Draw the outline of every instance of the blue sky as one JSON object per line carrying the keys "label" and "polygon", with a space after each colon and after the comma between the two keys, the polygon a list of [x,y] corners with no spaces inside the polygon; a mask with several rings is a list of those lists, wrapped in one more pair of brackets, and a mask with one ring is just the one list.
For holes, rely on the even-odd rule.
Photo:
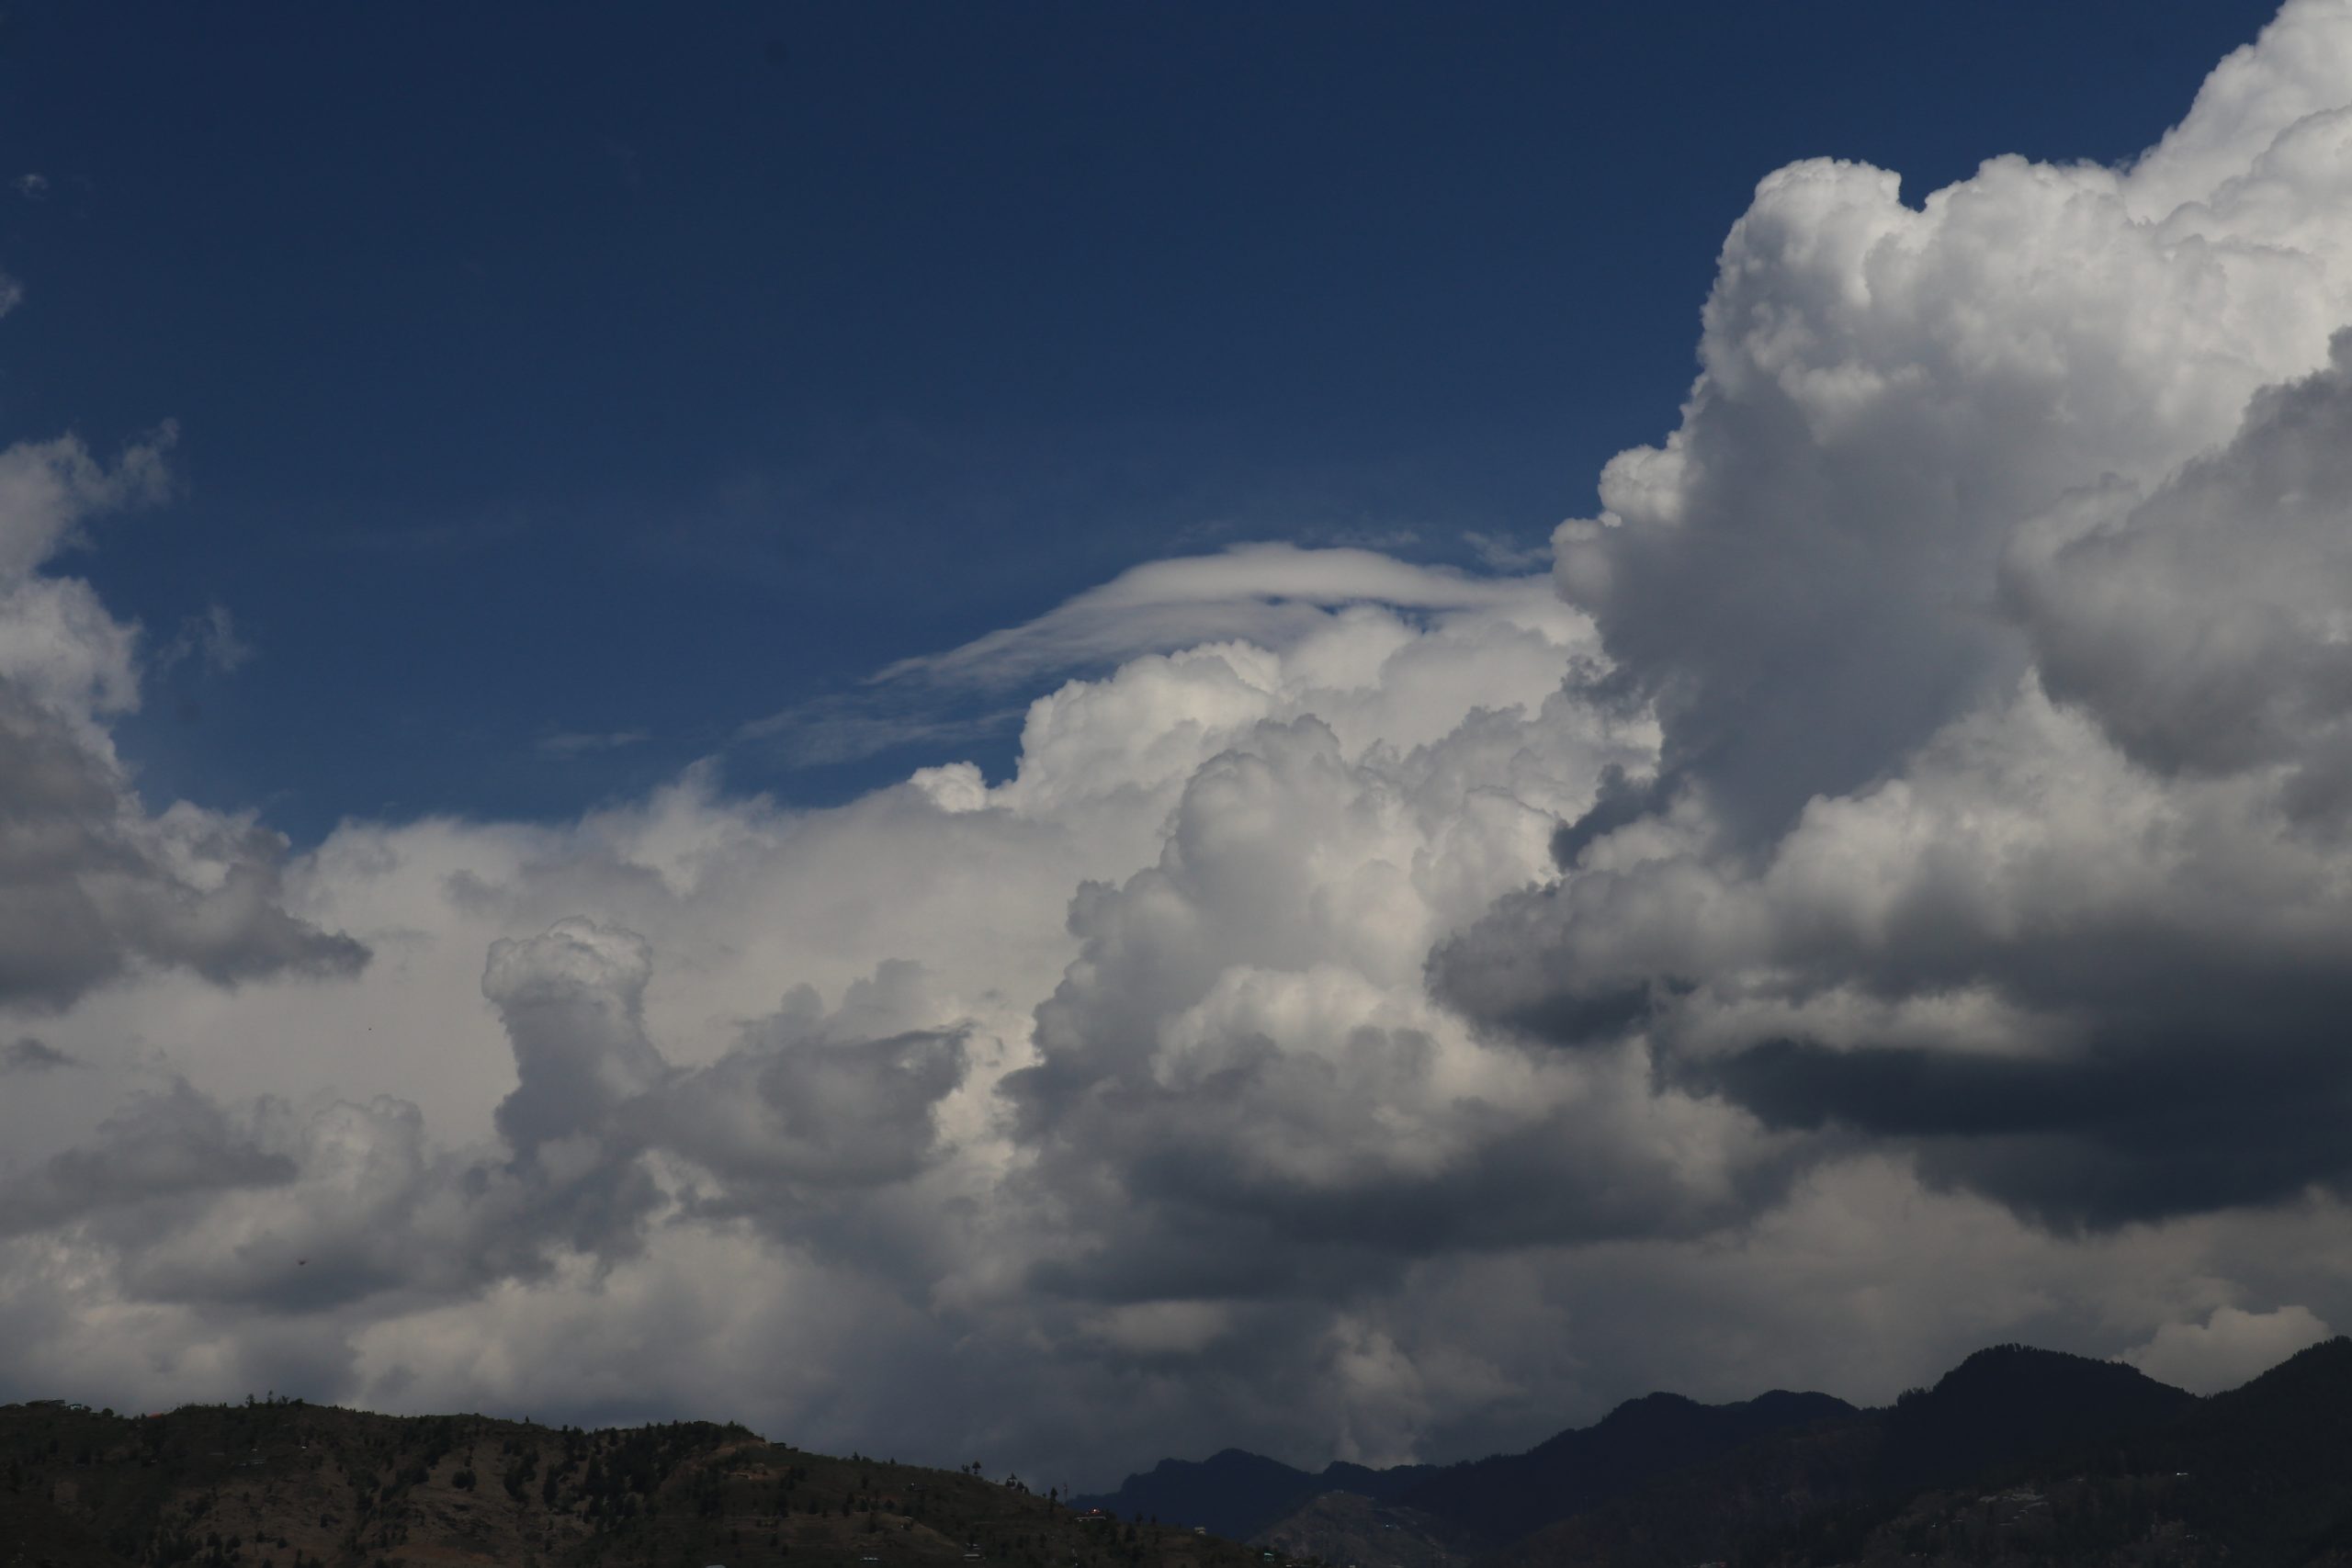
{"label": "blue sky", "polygon": [[[1717,243],[1765,171],[1826,152],[1901,169],[1913,199],[1997,150],[2112,161],[2152,141],[2217,57],[2267,17],[2258,3],[1839,4],[1801,6],[976,6],[17,7],[0,46],[0,170],[47,185],[0,208],[0,263],[27,290],[6,325],[0,434],[75,432],[104,450],[175,418],[179,492],[168,506],[106,521],[75,569],[156,638],[218,602],[258,656],[226,675],[181,663],[118,734],[151,796],[251,807],[305,843],[347,815],[565,815],[723,750],[732,785],[831,801],[934,758],[918,748],[831,766],[729,738],[759,716],[846,691],[873,669],[1024,619],[1140,560],[1254,538],[1376,543],[1409,558],[1476,565],[1465,533],[1539,547],[1559,518],[1588,511],[1601,461],[1672,426]],[[958,746],[1001,773],[1011,736]],[[645,737],[609,750],[547,743],[562,735]]]}

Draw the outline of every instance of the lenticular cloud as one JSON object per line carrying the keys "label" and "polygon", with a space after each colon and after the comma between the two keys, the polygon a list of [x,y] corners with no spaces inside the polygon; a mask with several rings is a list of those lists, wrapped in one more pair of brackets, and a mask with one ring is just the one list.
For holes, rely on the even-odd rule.
{"label": "lenticular cloud", "polygon": [[[1057,1480],[1221,1443],[1379,1461],[1508,1445],[1652,1385],[1734,1397],[1776,1382],[1878,1398],[1986,1338],[2033,1337],[2219,1381],[2352,1316],[2343,1280],[2294,1260],[2346,1242],[2352,962],[2352,7],[2301,0],[2215,71],[2183,123],[2125,169],[2000,159],[1911,206],[1892,172],[1824,160],[1770,173],[1726,242],[1680,426],[1603,472],[1598,514],[1562,525],[1549,577],[1468,581],[1352,552],[1263,551],[1153,568],[1019,629],[893,673],[995,690],[1114,656],[1124,663],[1034,696],[1011,778],[946,758],[898,786],[824,812],[726,795],[709,766],[645,800],[568,824],[356,823],[286,863],[251,825],[138,807],[105,750],[104,716],[136,697],[130,639],[82,585],[40,570],[65,525],[29,513],[0,630],[17,818],[68,823],[24,851],[86,918],[0,925],[0,972],[73,976],[0,995],[27,1022],[0,1061],[0,1393],[57,1380],[127,1406],[270,1387],[374,1404],[735,1416],[798,1439],[944,1459],[983,1450]],[[86,490],[107,472],[20,447],[5,461]]]}

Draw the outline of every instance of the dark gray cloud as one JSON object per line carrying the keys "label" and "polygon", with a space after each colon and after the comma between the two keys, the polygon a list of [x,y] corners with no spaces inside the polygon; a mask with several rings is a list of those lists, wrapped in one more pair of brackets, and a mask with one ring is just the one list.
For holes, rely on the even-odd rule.
{"label": "dark gray cloud", "polygon": [[2258,393],[2236,438],[2143,496],[2124,483],[2103,484],[2019,536],[2005,581],[2034,642],[2039,674],[2053,695],[2086,709],[2132,758],[2156,770],[2228,773],[2275,763],[2330,779],[2339,773],[2352,704],[2352,637],[2346,637],[2345,583],[2352,579],[2352,331],[2336,335],[2329,369]]}
{"label": "dark gray cloud", "polygon": [[293,1180],[298,1171],[292,1160],[260,1150],[222,1108],[180,1082],[162,1091],[135,1098],[105,1119],[94,1142],[55,1156],[0,1190],[0,1233],[11,1234],[99,1219],[122,1224],[127,1213],[138,1211],[140,1230],[170,1223],[168,1217],[152,1213],[149,1205],[161,1201],[184,1215],[220,1191],[279,1185]]}
{"label": "dark gray cloud", "polygon": [[1984,1192],[2049,1225],[2106,1225],[2291,1200],[2315,1182],[2343,1184],[2352,1167],[2340,1130],[2352,1111],[2352,1075],[2333,1028],[2252,1013],[2220,1033],[2164,1028],[2098,1043],[2065,1059],[2007,1058],[1911,1047],[1840,1049],[1775,1040],[1685,1069],[1694,1084],[1721,1092],[1772,1126],[1913,1145],[1929,1180]]}
{"label": "dark gray cloud", "polygon": [[[756,1037],[709,1067],[674,1079],[643,1109],[641,1125],[664,1146],[689,1156],[734,1188],[831,1188],[902,1180],[920,1172],[939,1150],[933,1110],[964,1079],[964,1039],[953,1031],[919,1031],[879,1039],[838,1041]],[[771,1205],[747,1197],[756,1209]]]}
{"label": "dark gray cloud", "polygon": [[[1649,1073],[1625,1051],[1575,1065],[1480,1045],[1421,998],[1417,945],[1399,946],[1400,972],[1374,978],[1344,959],[1388,935],[1379,902],[1336,908],[1318,867],[1375,865],[1405,846],[1380,842],[1382,807],[1401,781],[1345,762],[1328,728],[1303,722],[1262,728],[1188,779],[1159,863],[1123,884],[1083,890],[1069,917],[1081,951],[1035,1021],[1042,1060],[1004,1082],[1037,1159],[1023,1184],[1058,1216],[1073,1244],[1039,1263],[1032,1277],[1042,1289],[1086,1301],[1343,1299],[1385,1286],[1431,1255],[1626,1236],[1689,1236],[1727,1224],[1769,1200],[1786,1172],[1772,1150],[1723,1122],[1706,1161],[1683,1158],[1660,1123],[1704,1110],[1686,1103],[1658,1115]],[[1550,835],[1539,828],[1525,848],[1541,857]]]}
{"label": "dark gray cloud", "polygon": [[1908,782],[1847,813],[1816,813],[1763,869],[1589,865],[1559,887],[1514,896],[1431,958],[1434,990],[1506,1037],[1603,1055],[1643,1043],[1666,1083],[1739,1107],[1776,1132],[1807,1134],[1823,1160],[1876,1143],[1912,1150],[1928,1179],[1990,1195],[2041,1224],[2105,1225],[2295,1199],[2313,1184],[2342,1186],[2352,1170],[2335,1129],[2352,1100],[2352,1068],[2337,1023],[2352,1001],[2352,960],[2332,910],[2341,843],[2298,836],[2269,782],[2200,785],[2193,810],[2119,758],[2104,767],[2134,784],[2110,816],[2095,770],[2072,774],[2098,829],[2028,801],[1995,805],[1973,742],[1933,752]]}
{"label": "dark gray cloud", "polygon": [[0,678],[0,1000],[55,1009],[140,964],[186,967],[222,985],[289,972],[328,977],[350,975],[367,963],[367,950],[349,937],[320,931],[288,913],[279,897],[283,840],[250,825],[192,815],[149,819],[110,759],[94,751],[68,721]]}
{"label": "dark gray cloud", "polygon": [[526,1158],[548,1143],[568,1138],[592,1139],[620,1159],[658,1149],[691,1159],[738,1196],[710,1200],[718,1207],[788,1211],[794,1191],[901,1181],[923,1169],[937,1149],[934,1107],[963,1081],[964,1032],[950,1029],[864,1034],[861,1024],[888,1023],[922,987],[920,966],[899,960],[850,991],[840,1012],[827,1016],[812,989],[797,987],[776,1013],[745,1027],[736,1046],[713,1064],[690,1070],[673,1069],[645,1033],[644,993],[652,970],[650,944],[633,931],[573,919],[531,939],[493,943],[482,984],[513,1043],[520,1083],[497,1111],[497,1126],[508,1145]]}
{"label": "dark gray cloud", "polygon": [[0,1073],[39,1073],[78,1065],[74,1057],[46,1044],[37,1038],[27,1035],[0,1049]]}

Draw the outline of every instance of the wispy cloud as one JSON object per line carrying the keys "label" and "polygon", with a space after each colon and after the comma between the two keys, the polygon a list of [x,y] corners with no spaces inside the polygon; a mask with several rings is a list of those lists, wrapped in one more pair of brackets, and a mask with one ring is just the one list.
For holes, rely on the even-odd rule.
{"label": "wispy cloud", "polygon": [[223,674],[232,672],[251,661],[256,654],[254,646],[241,633],[228,607],[215,602],[203,612],[186,618],[174,637],[158,649],[155,660],[156,670],[166,672],[191,659],[208,671]]}
{"label": "wispy cloud", "polygon": [[649,731],[638,729],[605,732],[556,731],[539,737],[536,742],[537,749],[547,755],[566,759],[617,750],[643,743],[650,738]]}
{"label": "wispy cloud", "polygon": [[1018,725],[1023,710],[1019,705],[997,706],[980,712],[956,711],[945,700],[869,692],[828,694],[804,702],[741,727],[736,739],[762,745],[786,765],[799,767],[838,765],[915,746],[949,747],[1003,734]]}
{"label": "wispy cloud", "polygon": [[1467,530],[1462,536],[1484,565],[1491,570],[1505,573],[1523,573],[1542,570],[1550,565],[1552,550],[1548,537],[1531,541],[1517,540],[1503,536]]}
{"label": "wispy cloud", "polygon": [[78,1059],[31,1036],[24,1036],[0,1049],[0,1075],[17,1073],[40,1073],[80,1065]]}
{"label": "wispy cloud", "polygon": [[944,652],[898,660],[874,677],[877,684],[908,680],[984,689],[1012,688],[1045,675],[1213,641],[1243,640],[1279,649],[1325,624],[1332,609],[1368,603],[1405,610],[1443,612],[1498,608],[1550,595],[1545,579],[1478,577],[1443,567],[1416,565],[1358,547],[1305,548],[1283,543],[1239,544],[1217,554],[1154,561],[1137,566],[1026,623],[991,633]]}
{"label": "wispy cloud", "polygon": [[743,726],[737,739],[765,744],[793,767],[839,764],[918,745],[943,747],[1004,734],[1019,725],[1026,705],[999,702],[976,710],[972,705],[1062,674],[1102,668],[1131,658],[1219,642],[1243,642],[1279,650],[1328,626],[1335,611],[1356,604],[1437,613],[1491,609],[1553,596],[1547,579],[1485,579],[1444,568],[1414,565],[1356,546],[1317,548],[1261,543],[1139,565],[1027,622],[942,652],[899,660],[875,674],[858,690],[816,697]]}

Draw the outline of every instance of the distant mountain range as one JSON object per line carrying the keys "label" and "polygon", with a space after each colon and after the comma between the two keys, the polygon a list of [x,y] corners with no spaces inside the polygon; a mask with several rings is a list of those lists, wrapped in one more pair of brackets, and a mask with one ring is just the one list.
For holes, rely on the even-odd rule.
{"label": "distant mountain range", "polygon": [[1442,1467],[1298,1469],[1238,1450],[1162,1463],[1101,1498],[1044,1499],[1012,1480],[807,1453],[739,1428],[690,1424],[593,1433],[468,1416],[398,1418],[274,1401],[133,1418],[61,1404],[0,1406],[0,1568],[392,1568],[511,1562],[558,1568],[849,1568],[1003,1563],[1019,1568],[2352,1568],[2352,1339],[2312,1347],[2237,1390],[2200,1400],[2120,1365],[2011,1345],[1984,1350],[1886,1409],[1860,1410],[1825,1394],[1777,1393],[1723,1406],[1653,1393],[1520,1453]]}
{"label": "distant mountain range", "polygon": [[1855,1407],[1826,1394],[1774,1392],[1740,1404],[1707,1406],[1672,1393],[1656,1393],[1622,1404],[1592,1427],[1566,1430],[1526,1452],[1444,1466],[1414,1465],[1378,1470],[1340,1461],[1314,1473],[1233,1448],[1198,1462],[1168,1459],[1109,1494],[1075,1499],[1077,1506],[1191,1525],[1241,1540],[1264,1533],[1316,1497],[1337,1491],[1426,1513],[1449,1522],[1467,1539],[1500,1542],[1622,1494],[1649,1480],[1726,1452],[1771,1431],[1855,1416]]}
{"label": "distant mountain range", "polygon": [[1380,1470],[1338,1461],[1314,1473],[1239,1449],[1226,1449],[1203,1461],[1163,1460],[1149,1472],[1129,1476],[1114,1493],[1073,1498],[1074,1507],[1099,1508],[1125,1518],[1155,1517],[1168,1523],[1204,1527],[1213,1533],[1238,1540],[1249,1540],[1318,1495],[1337,1492],[1388,1502],[1436,1472],[1435,1466],[1419,1465]]}
{"label": "distant mountain range", "polygon": [[1777,1392],[1723,1406],[1657,1393],[1622,1404],[1592,1427],[1565,1431],[1527,1451],[1448,1466],[1374,1471],[1339,1464],[1313,1473],[1231,1449],[1198,1463],[1170,1461],[1080,1506],[1209,1528],[1298,1557],[1360,1568],[1675,1568],[1713,1562],[1758,1568],[1918,1562],[2352,1563],[2352,1339],[2317,1346],[2232,1393],[2201,1400],[2121,1365],[2018,1346],[1988,1348],[1886,1409],[1860,1410],[1826,1394]]}

